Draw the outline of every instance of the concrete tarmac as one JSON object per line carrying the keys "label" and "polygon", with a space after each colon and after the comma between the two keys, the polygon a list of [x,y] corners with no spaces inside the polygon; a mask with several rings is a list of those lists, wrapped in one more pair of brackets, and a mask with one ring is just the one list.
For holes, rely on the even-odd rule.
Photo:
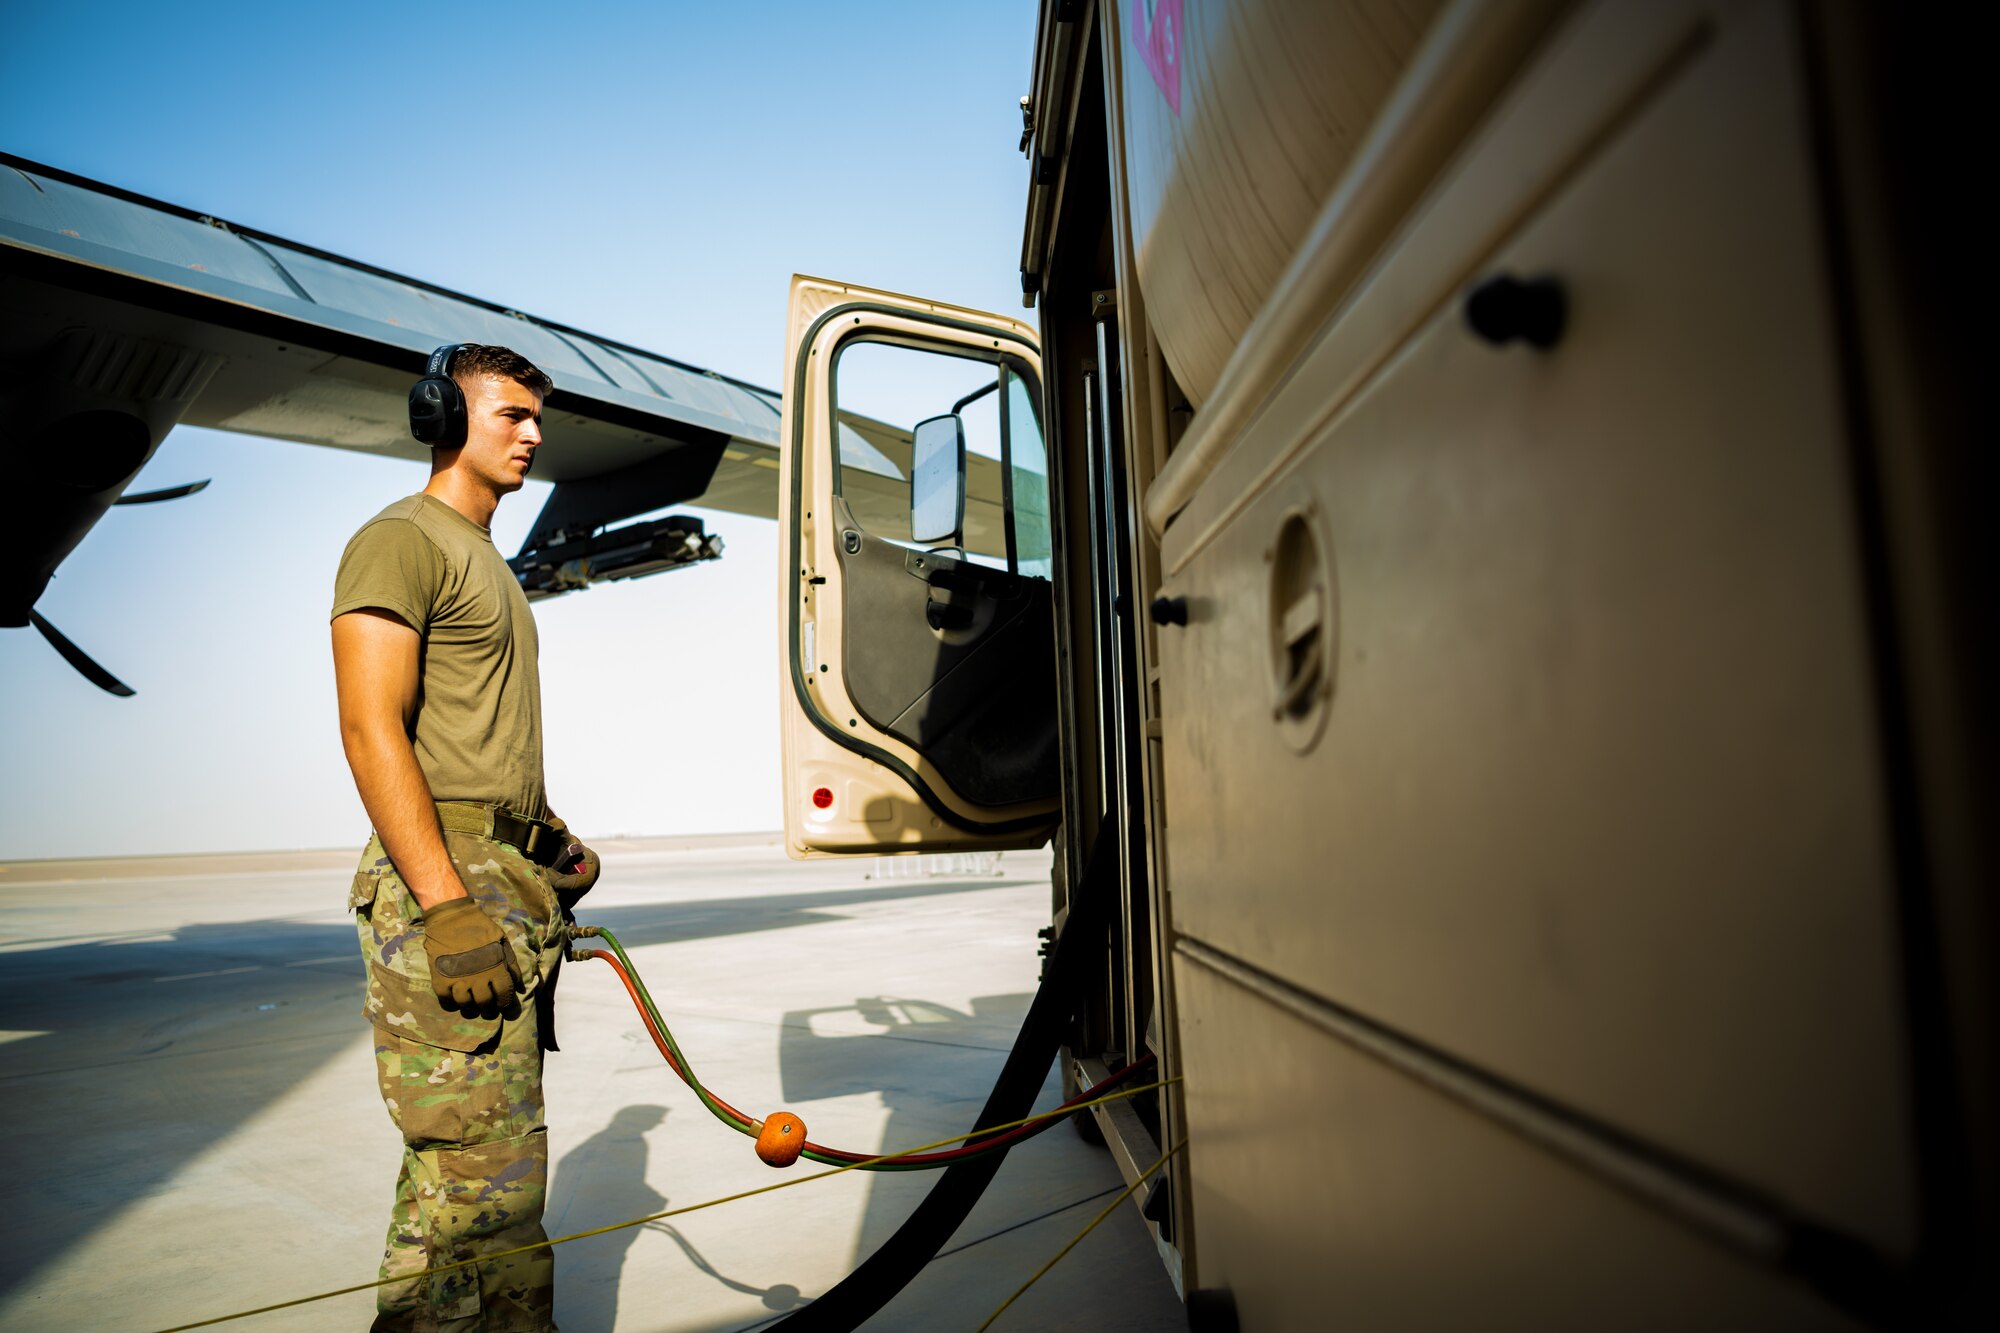
{"label": "concrete tarmac", "polygon": [[[377,1094],[353,924],[344,907],[356,851],[0,864],[0,1079],[9,1121],[0,1191],[0,1329],[158,1330],[374,1278],[401,1147]],[[1048,853],[1007,853],[996,868],[912,859],[793,863],[771,839],[632,840],[602,846],[605,876],[577,914],[625,942],[692,1065],[721,1096],[753,1114],[792,1109],[816,1140],[864,1152],[919,1145],[969,1129],[1027,1009],[1038,971],[1036,930],[1048,922]],[[936,1178],[934,1173],[852,1173],[558,1247],[557,1318],[565,1332],[723,1333],[763,1328],[833,1284],[894,1230]],[[557,1237],[787,1179],[756,1160],[749,1141],[713,1121],[658,1057],[614,974],[598,963],[566,967],[546,1085],[553,1169],[545,1224]],[[979,1206],[924,1273],[866,1327],[881,1330],[972,1330],[1123,1188],[1110,1156],[1062,1125],[1013,1152]],[[1179,1302],[1132,1203],[1127,1203],[1002,1317],[995,1330],[1166,1330],[1186,1327]],[[251,1329],[362,1329],[373,1315],[373,1293],[357,1293],[220,1326]],[[1052,1077],[1038,1105],[1060,1101]]]}

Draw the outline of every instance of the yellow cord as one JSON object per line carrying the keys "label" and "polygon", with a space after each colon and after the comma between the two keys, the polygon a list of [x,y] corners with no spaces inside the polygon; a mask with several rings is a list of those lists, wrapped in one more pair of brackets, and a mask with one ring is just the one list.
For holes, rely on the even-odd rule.
{"label": "yellow cord", "polygon": [[976,1333],[985,1333],[1014,1302],[1047,1273],[1078,1244],[1122,1204],[1148,1179],[1158,1171],[1186,1145],[1184,1139],[1171,1148],[1109,1204],[1053,1257],[1025,1282],[982,1323]]}
{"label": "yellow cord", "polygon": [[1088,1108],[1160,1089],[1180,1081],[1180,1075],[1157,1082],[1119,1091],[1092,1100],[898,1152],[843,1165],[815,1174],[782,1180],[772,1184],[614,1224],[388,1278],[380,1279],[160,1330],[160,1333],[180,1333],[401,1282],[411,1281],[633,1227],[837,1175],[874,1164],[940,1148],[1046,1120],[1067,1116]]}

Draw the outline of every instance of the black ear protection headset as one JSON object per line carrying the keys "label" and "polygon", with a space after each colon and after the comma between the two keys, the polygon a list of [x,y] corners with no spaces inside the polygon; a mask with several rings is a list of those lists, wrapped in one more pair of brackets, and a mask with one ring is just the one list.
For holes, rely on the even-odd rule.
{"label": "black ear protection headset", "polygon": [[464,393],[449,374],[452,358],[465,344],[449,344],[437,348],[431,355],[424,375],[410,390],[408,403],[411,432],[416,439],[435,448],[451,448],[463,445],[467,437],[467,409]]}

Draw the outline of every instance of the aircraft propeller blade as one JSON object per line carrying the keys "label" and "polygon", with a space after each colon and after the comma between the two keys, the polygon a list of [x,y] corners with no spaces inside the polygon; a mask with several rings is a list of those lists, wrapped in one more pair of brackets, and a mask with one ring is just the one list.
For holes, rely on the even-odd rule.
{"label": "aircraft propeller blade", "polygon": [[151,503],[176,499],[197,493],[207,487],[213,479],[205,479],[200,481],[142,493],[124,495],[113,501],[113,505],[126,505]]}
{"label": "aircraft propeller blade", "polygon": [[38,613],[30,609],[29,615],[30,622],[67,662],[92,683],[109,693],[121,697],[132,697],[136,692],[113,676],[65,637]]}

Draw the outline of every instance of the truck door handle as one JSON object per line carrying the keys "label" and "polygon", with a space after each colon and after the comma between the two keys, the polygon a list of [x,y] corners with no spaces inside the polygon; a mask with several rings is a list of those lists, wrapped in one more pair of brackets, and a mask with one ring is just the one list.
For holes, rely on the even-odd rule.
{"label": "truck door handle", "polygon": [[964,591],[933,583],[926,604],[925,615],[927,623],[934,631],[954,630],[967,628],[973,623],[977,593]]}

